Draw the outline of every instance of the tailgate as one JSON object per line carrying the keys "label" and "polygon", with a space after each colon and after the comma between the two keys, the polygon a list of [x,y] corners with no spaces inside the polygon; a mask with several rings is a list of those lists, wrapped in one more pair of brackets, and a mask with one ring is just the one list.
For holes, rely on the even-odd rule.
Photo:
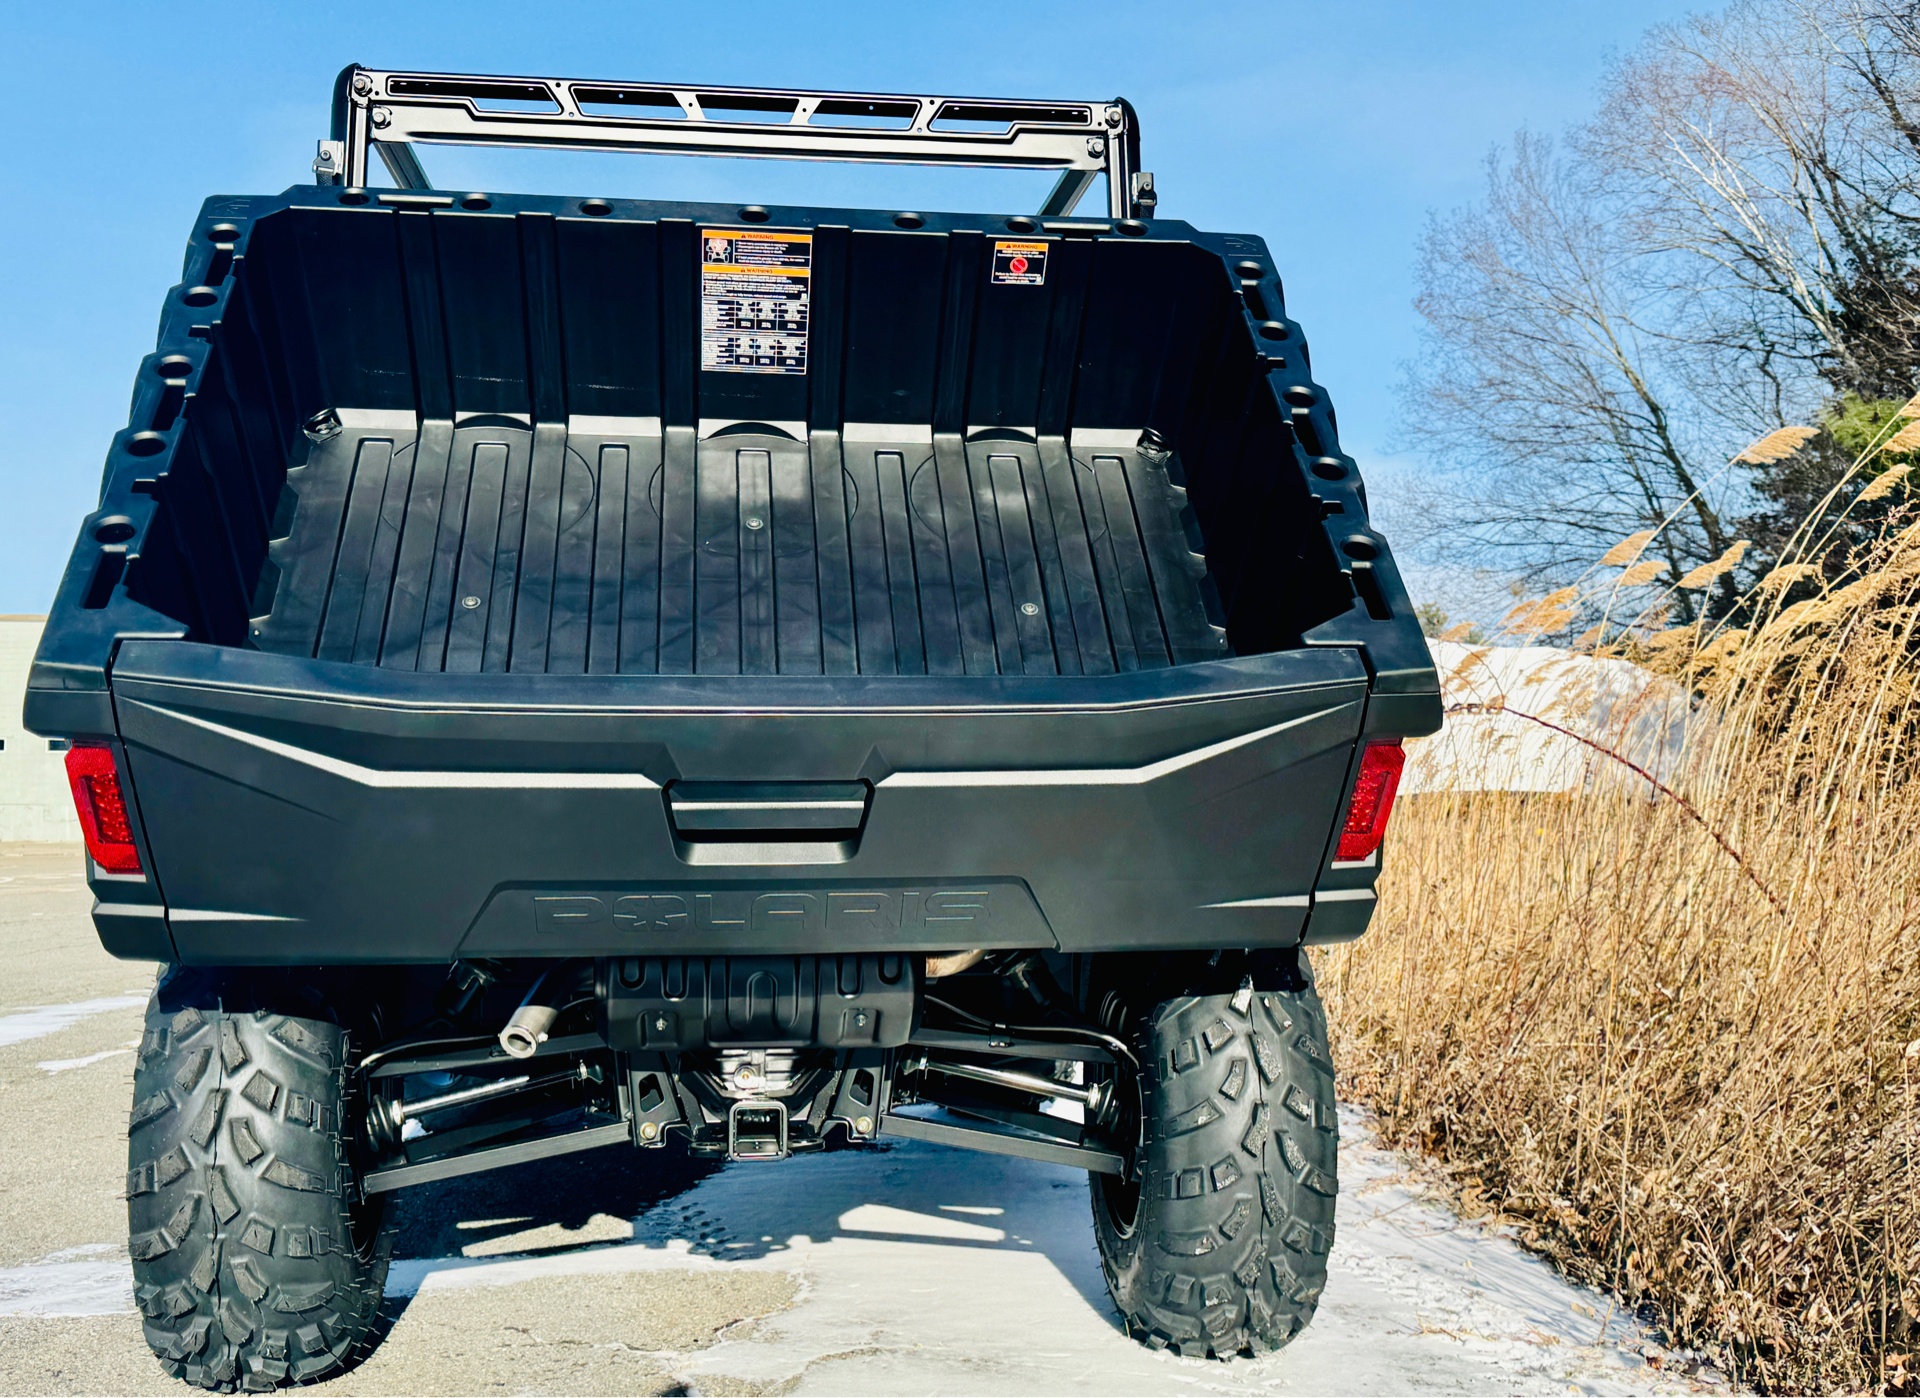
{"label": "tailgate", "polygon": [[1065,950],[1290,945],[1302,936],[1367,702],[1367,675],[1355,651],[1305,650],[1100,677],[428,675],[187,643],[126,641],[114,663],[112,689],[130,777],[180,959],[213,964],[443,961],[457,955],[540,956],[668,951],[896,950],[1030,946]]}

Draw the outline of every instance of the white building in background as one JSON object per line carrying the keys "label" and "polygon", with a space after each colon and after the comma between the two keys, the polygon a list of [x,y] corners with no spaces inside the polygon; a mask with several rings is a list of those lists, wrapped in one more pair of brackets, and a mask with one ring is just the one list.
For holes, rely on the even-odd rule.
{"label": "white building in background", "polygon": [[81,836],[64,765],[64,746],[29,733],[22,727],[22,710],[30,666],[43,629],[44,617],[0,616],[0,841],[79,841]]}
{"label": "white building in background", "polygon": [[[1546,720],[1614,751],[1667,783],[1673,780],[1690,734],[1700,737],[1688,694],[1671,682],[1625,660],[1597,658],[1547,646],[1501,647],[1430,641],[1446,705],[1500,705]],[[1440,735],[1409,741],[1401,793],[1488,790],[1562,792],[1605,786],[1651,794],[1647,783],[1625,767],[1580,742],[1512,713],[1449,713]]]}

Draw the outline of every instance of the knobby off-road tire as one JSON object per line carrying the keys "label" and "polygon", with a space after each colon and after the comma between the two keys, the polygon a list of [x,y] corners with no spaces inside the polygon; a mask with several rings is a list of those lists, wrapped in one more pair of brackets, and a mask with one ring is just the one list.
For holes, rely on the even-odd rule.
{"label": "knobby off-road tire", "polygon": [[383,1221],[383,1197],[356,1204],[350,1162],[351,1107],[348,1032],[335,1022],[320,993],[288,976],[177,970],[162,981],[150,1002],[135,1075],[127,1189],[134,1291],[148,1343],[167,1372],[201,1388],[262,1390],[326,1377],[361,1359],[380,1306],[393,1240]]}
{"label": "knobby off-road tire", "polygon": [[1132,1333],[1149,1344],[1194,1358],[1268,1352],[1286,1344],[1310,1322],[1325,1284],[1334,1230],[1338,1136],[1334,1082],[1324,1012],[1311,984],[1301,977],[1292,989],[1186,996],[1162,1003],[1134,1021],[1139,1060],[1140,1176],[1133,1184],[1100,1174],[1092,1177],[1094,1223],[1109,1288]]}

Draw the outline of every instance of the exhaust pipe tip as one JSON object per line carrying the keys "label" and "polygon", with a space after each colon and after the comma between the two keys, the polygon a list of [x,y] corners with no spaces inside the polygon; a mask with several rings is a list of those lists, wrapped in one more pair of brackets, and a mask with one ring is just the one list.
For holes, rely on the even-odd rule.
{"label": "exhaust pipe tip", "polygon": [[515,1021],[508,1024],[498,1035],[498,1041],[503,1051],[511,1057],[518,1059],[530,1058],[536,1054],[540,1043],[546,1036],[529,1026]]}
{"label": "exhaust pipe tip", "polygon": [[593,962],[577,960],[559,962],[540,976],[497,1037],[502,1050],[511,1057],[521,1059],[532,1057],[546,1040],[563,1011],[569,1007],[573,989],[566,978],[570,976],[582,983],[580,989],[589,989]]}

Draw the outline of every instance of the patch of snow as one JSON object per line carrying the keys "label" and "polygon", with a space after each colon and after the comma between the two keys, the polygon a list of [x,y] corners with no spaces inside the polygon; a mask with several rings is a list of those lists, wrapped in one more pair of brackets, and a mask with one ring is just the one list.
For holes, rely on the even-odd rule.
{"label": "patch of snow", "polygon": [[[876,1203],[860,1205],[840,1215],[837,1228],[846,1232],[895,1236],[952,1239],[999,1244],[1007,1236],[1003,1230],[970,1223],[954,1218],[927,1214]],[[942,1213],[959,1212],[967,1206],[941,1205]],[[966,1212],[981,1212],[977,1208]]]}
{"label": "patch of snow", "polygon": [[143,1007],[149,997],[142,994],[111,997],[103,997],[63,1005],[32,1007],[0,1017],[0,1048],[58,1032],[95,1015],[116,1010]]}
{"label": "patch of snow", "polygon": [[123,1245],[99,1243],[62,1250],[29,1265],[0,1269],[0,1317],[76,1317],[133,1313],[132,1274]]}

